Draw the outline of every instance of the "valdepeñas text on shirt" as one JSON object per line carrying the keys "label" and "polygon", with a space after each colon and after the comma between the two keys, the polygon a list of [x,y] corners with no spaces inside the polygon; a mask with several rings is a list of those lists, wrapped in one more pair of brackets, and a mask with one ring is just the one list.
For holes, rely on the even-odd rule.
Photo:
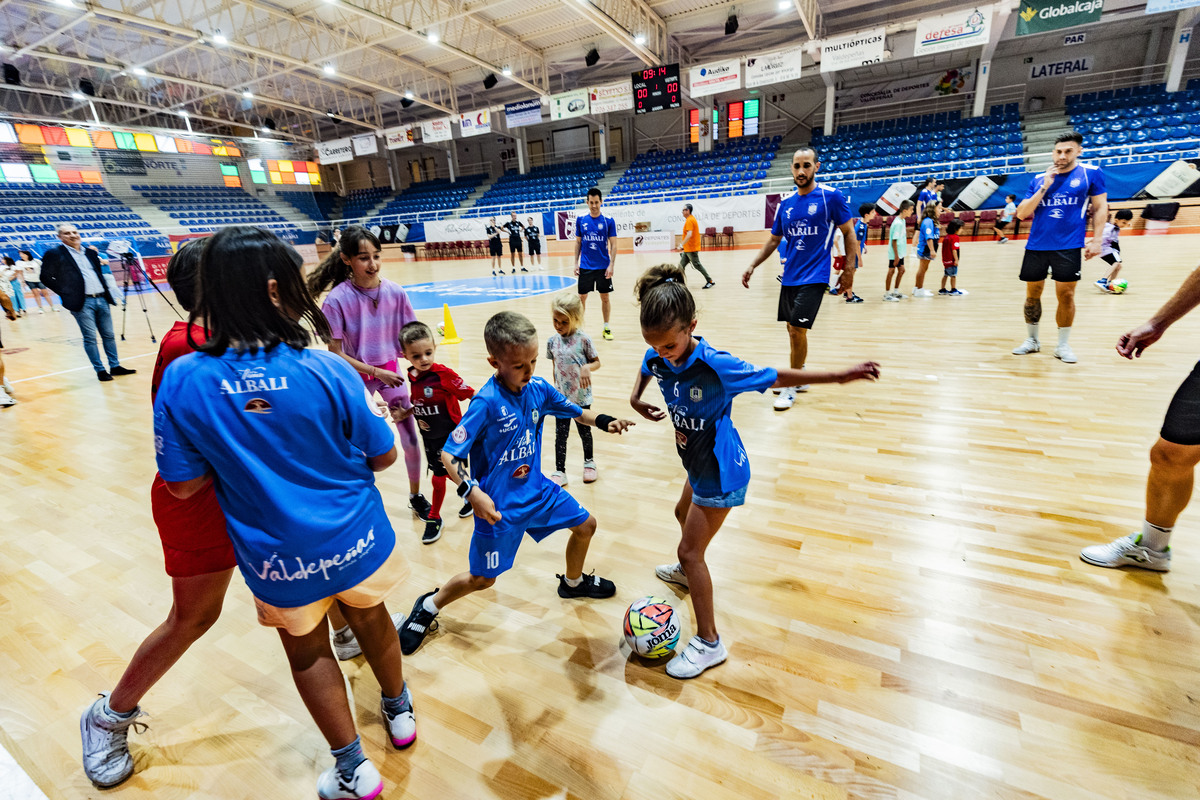
{"label": "valdepe\u00f1as text on shirt", "polygon": [[607,270],[610,263],[608,247],[609,239],[616,236],[616,226],[613,218],[602,215],[594,218],[590,214],[577,217],[575,228],[576,236],[581,242],[580,269]]}
{"label": "valdepe\u00f1as text on shirt", "polygon": [[273,606],[290,607],[305,605],[353,587],[373,573],[389,556],[396,540],[366,458],[382,455],[394,447],[394,434],[353,369],[340,357],[325,350],[295,350],[282,344],[269,352],[183,355],[167,368],[155,402],[155,439],[159,471],[166,482],[182,482],[201,477],[211,469],[241,572],[254,595]]}
{"label": "valdepe\u00f1as text on shirt", "polygon": [[703,497],[713,497],[739,489],[749,483],[750,467],[742,442],[730,419],[732,401],[736,395],[749,391],[763,392],[774,384],[778,377],[775,368],[754,366],[726,352],[716,350],[701,337],[696,337],[696,346],[683,365],[676,366],[649,348],[644,357],[642,373],[656,378],[675,429],[677,451],[687,472],[694,494]]}
{"label": "valdepe\u00f1as text on shirt", "polygon": [[781,255],[784,261],[783,285],[790,286],[820,283],[827,283],[832,250],[833,232],[852,218],[847,201],[839,190],[817,183],[808,194],[794,193],[780,203],[773,223],[772,234],[781,237]]}
{"label": "valdepe\u00f1as text on shirt", "polygon": [[411,366],[408,371],[414,418],[423,438],[430,440],[445,440],[462,418],[460,400],[468,400],[475,392],[455,371],[444,365],[435,363],[424,373]]}
{"label": "valdepe\u00f1as text on shirt", "polygon": [[[1055,175],[1041,201],[1034,211],[1029,237],[1026,243],[1026,250],[1042,251],[1079,249],[1085,246],[1089,198],[1106,193],[1104,174],[1099,168],[1080,164],[1069,172]],[[1030,182],[1025,198],[1031,198],[1043,184],[1044,174],[1039,174]]]}

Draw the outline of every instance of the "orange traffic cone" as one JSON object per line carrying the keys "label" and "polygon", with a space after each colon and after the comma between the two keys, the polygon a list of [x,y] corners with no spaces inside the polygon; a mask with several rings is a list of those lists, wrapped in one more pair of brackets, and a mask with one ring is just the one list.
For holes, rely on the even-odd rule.
{"label": "orange traffic cone", "polygon": [[457,344],[463,341],[457,333],[449,308],[448,304],[443,304],[443,335],[442,344]]}

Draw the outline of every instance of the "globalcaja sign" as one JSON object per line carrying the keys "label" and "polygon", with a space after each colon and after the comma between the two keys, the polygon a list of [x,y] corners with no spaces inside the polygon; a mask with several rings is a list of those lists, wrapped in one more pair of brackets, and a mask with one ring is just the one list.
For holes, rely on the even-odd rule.
{"label": "globalcaja sign", "polygon": [[1020,36],[1040,33],[1099,21],[1103,10],[1103,0],[1021,0],[1015,35]]}

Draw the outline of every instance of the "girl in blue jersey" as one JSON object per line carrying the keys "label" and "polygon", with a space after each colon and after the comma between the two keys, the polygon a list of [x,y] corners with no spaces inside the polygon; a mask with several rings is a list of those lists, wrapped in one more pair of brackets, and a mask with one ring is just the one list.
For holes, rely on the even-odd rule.
{"label": "girl in blue jersey", "polygon": [[924,277],[928,269],[929,264],[937,254],[940,237],[940,231],[938,219],[943,209],[939,202],[935,199],[925,205],[923,215],[918,227],[917,238],[918,271],[916,277],[912,297],[933,297],[933,292],[923,287]]}
{"label": "girl in blue jersey", "polygon": [[[743,504],[750,475],[747,454],[730,418],[732,399],[743,392],[818,383],[843,383],[861,379],[876,380],[881,372],[878,364],[869,361],[842,371],[827,372],[754,366],[708,344],[702,337],[692,336],[697,324],[694,300],[685,283],[683,270],[675,264],[663,264],[649,269],[635,285],[643,337],[649,347],[629,402],[638,413],[654,422],[670,416],[674,426],[677,450],[688,475],[674,513],[683,533],[677,551],[679,562],[655,568],[659,579],[690,589],[698,633],[665,667],[671,677],[691,678],[724,661],[728,654],[716,628],[712,584],[705,558],[706,549],[732,508]],[[667,406],[667,412],[640,399],[652,378],[656,378]]]}
{"label": "girl in blue jersey", "polygon": [[312,337],[302,322],[328,342],[330,326],[305,289],[299,254],[268,231],[236,225],[214,235],[202,256],[197,303],[189,321],[204,320],[209,332],[208,342],[188,341],[197,352],[180,357],[166,369],[154,406],[158,468],[169,492],[185,499],[213,482],[242,575],[254,595],[260,623],[278,630],[300,694],[338,762],[318,778],[320,798],[375,798],[384,788],[379,774],[363,754],[340,671],[329,643],[326,614],[335,603],[351,626],[382,689],[381,711],[394,747],[405,748],[415,740],[415,721],[410,694],[403,680],[399,640],[382,600],[407,577],[408,567],[399,551],[372,474],[397,461],[394,434],[354,371],[338,354],[306,348]]}

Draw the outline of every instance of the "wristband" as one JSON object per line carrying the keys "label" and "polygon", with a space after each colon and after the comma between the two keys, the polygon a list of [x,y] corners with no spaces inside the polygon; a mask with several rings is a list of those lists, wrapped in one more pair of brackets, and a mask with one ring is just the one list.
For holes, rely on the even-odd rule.
{"label": "wristband", "polygon": [[598,414],[596,418],[596,427],[606,432],[608,431],[609,425],[618,418],[604,414]]}
{"label": "wristband", "polygon": [[468,479],[461,482],[457,488],[456,491],[460,499],[466,500],[473,489],[479,485],[478,481],[470,479]]}

